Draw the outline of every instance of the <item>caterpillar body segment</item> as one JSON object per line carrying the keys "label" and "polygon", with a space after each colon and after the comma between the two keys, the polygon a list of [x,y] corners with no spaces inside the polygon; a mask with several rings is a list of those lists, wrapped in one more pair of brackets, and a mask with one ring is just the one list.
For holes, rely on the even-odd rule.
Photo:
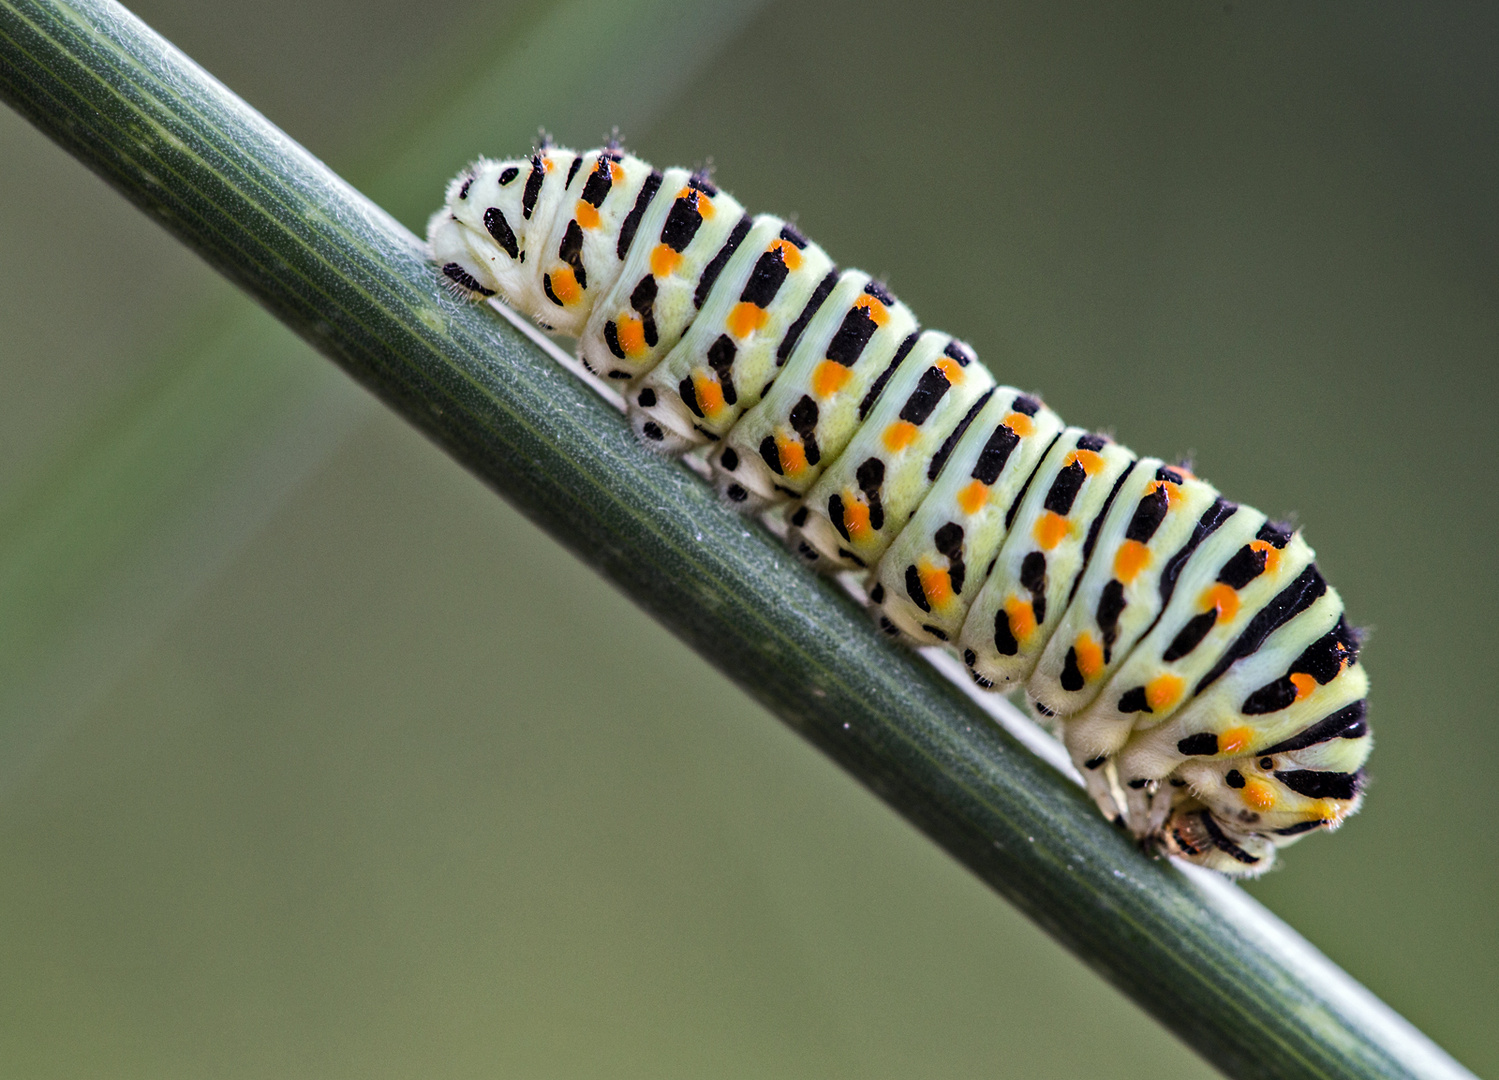
{"label": "caterpillar body segment", "polygon": [[671,350],[633,385],[627,405],[633,425],[642,438],[676,451],[722,438],[743,414],[759,402],[786,359],[779,349],[796,321],[834,270],[830,259],[785,221],[767,214],[755,218],[748,233],[726,262],[687,331]]}
{"label": "caterpillar body segment", "polygon": [[893,360],[860,405],[862,422],[849,443],[809,490],[794,517],[790,542],[794,548],[836,569],[863,570],[873,568],[925,498],[952,449],[995,390],[994,379],[968,346],[937,331],[924,331],[910,349]]}
{"label": "caterpillar body segment", "polygon": [[1019,502],[1003,543],[955,636],[971,671],[996,687],[1024,685],[1074,594],[1075,584],[1091,554],[1101,523],[1119,489],[1137,462],[1131,451],[1100,435],[1069,427],[1062,432],[1034,473],[1024,497]]}
{"label": "caterpillar body segment", "polygon": [[1009,387],[998,387],[965,430],[917,510],[883,555],[869,592],[882,630],[924,644],[950,643],[1006,537],[1012,518],[1042,459],[1060,437],[1065,423],[1037,398]]}
{"label": "caterpillar body segment", "polygon": [[1236,876],[1263,872],[1281,845],[1338,824],[1359,807],[1371,743],[1359,639],[1301,535],[1227,499],[1184,467],[1134,453],[1104,436],[1068,426],[1035,396],[997,383],[968,345],[919,324],[885,286],[859,271],[836,268],[826,254],[780,217],[751,215],[704,176],[681,169],[657,170],[613,144],[584,154],[545,145],[524,160],[478,161],[450,184],[445,205],[429,222],[428,240],[444,284],[467,298],[498,296],[549,330],[576,336],[583,365],[621,388],[631,423],[644,443],[673,454],[704,446],[715,485],[742,510],[784,512],[788,543],[823,570],[863,573],[872,615],[888,634],[957,651],[982,687],[1024,688],[1038,713],[1056,728],[1104,815],[1131,829],[1146,846]]}

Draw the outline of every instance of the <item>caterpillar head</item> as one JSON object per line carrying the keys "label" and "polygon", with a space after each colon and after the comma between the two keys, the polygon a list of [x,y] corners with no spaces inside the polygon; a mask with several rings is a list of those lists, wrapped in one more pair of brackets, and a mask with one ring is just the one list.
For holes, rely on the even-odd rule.
{"label": "caterpillar head", "polygon": [[498,294],[523,310],[539,310],[531,301],[539,296],[537,252],[549,235],[576,153],[546,148],[527,159],[500,161],[481,159],[450,182],[444,208],[433,215],[428,224],[428,242],[447,285],[461,295],[474,299]]}

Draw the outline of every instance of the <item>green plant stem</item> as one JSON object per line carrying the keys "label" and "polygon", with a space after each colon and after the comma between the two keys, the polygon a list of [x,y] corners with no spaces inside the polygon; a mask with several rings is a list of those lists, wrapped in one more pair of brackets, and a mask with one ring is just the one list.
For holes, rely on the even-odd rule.
{"label": "green plant stem", "polygon": [[440,291],[418,240],[111,0],[0,0],[0,95],[599,571],[1222,1070],[1238,1077],[1466,1076],[1459,1066],[1237,891],[1147,859],[1101,818],[1074,785],[1029,753],[919,657],[877,639],[863,613],[834,586],[809,574],[764,531],[731,513],[689,470],[639,448],[617,413],[490,310],[457,304]]}

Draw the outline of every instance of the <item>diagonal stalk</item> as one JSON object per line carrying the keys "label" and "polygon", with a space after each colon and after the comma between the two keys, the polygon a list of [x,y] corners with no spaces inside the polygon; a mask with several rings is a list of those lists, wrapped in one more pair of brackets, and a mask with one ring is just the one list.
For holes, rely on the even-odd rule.
{"label": "diagonal stalk", "polygon": [[642,451],[619,416],[523,335],[482,309],[456,304],[440,290],[416,238],[111,0],[0,0],[0,94],[455,457],[573,550],[1223,1071],[1237,1077],[1467,1077],[1447,1056],[1236,889],[1140,856],[1067,779],[1033,756],[919,657],[881,641],[849,598],[805,570],[767,534],[731,513],[681,464]]}

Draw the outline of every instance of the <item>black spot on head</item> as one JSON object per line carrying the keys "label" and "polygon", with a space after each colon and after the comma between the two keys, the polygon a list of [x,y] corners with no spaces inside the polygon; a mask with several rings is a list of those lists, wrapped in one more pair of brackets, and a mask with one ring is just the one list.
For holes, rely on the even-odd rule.
{"label": "black spot on head", "polygon": [[1134,790],[1141,790],[1145,788],[1148,782],[1148,780],[1141,778],[1129,780],[1127,786]]}
{"label": "black spot on head", "polygon": [[940,641],[944,642],[948,641],[948,634],[942,629],[930,624],[923,624],[922,629],[934,638]]}
{"label": "black spot on head", "polygon": [[805,505],[801,505],[794,511],[789,520],[792,525],[799,528],[805,524],[809,516],[809,510]]}
{"label": "black spot on head", "polygon": [[973,668],[977,660],[976,652],[970,648],[964,650],[963,658],[966,666]]}
{"label": "black spot on head", "polygon": [[731,472],[737,469],[739,462],[737,453],[733,447],[725,447],[720,457],[720,463],[725,470]]}
{"label": "black spot on head", "polygon": [[868,595],[871,603],[878,605],[884,603],[885,591],[883,584],[877,581],[870,590]]}
{"label": "black spot on head", "polygon": [[1235,789],[1241,789],[1245,787],[1246,781],[1242,774],[1239,770],[1235,769],[1227,772],[1224,778],[1228,786]]}
{"label": "black spot on head", "polygon": [[641,390],[637,398],[638,404],[644,408],[651,408],[655,406],[657,402],[657,397],[653,388],[647,387]]}
{"label": "black spot on head", "polygon": [[517,178],[519,174],[519,168],[512,166],[503,170],[499,176],[498,181],[499,186],[507,186]]}
{"label": "black spot on head", "polygon": [[1099,755],[1084,762],[1084,767],[1090,771],[1095,770],[1104,764],[1107,759],[1107,755]]}
{"label": "black spot on head", "polygon": [[642,428],[643,434],[649,439],[653,441],[660,441],[664,440],[664,431],[653,421],[647,421]]}
{"label": "black spot on head", "polygon": [[729,499],[734,502],[742,502],[746,500],[748,496],[746,489],[736,483],[729,485],[726,489],[726,494]]}
{"label": "black spot on head", "polygon": [[611,369],[607,374],[608,379],[623,381],[632,378],[631,373],[618,369]]}

